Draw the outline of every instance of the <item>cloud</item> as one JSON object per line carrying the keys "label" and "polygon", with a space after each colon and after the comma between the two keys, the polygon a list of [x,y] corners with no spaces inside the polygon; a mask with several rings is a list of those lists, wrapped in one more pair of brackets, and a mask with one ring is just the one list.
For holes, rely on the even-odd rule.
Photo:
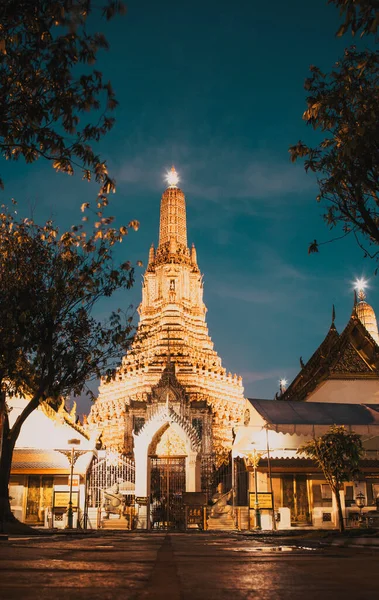
{"label": "cloud", "polygon": [[144,145],[142,150],[129,159],[127,157],[131,149],[127,146],[122,153],[126,157],[120,162],[116,162],[113,169],[118,184],[142,185],[145,190],[158,188],[161,180],[163,184],[165,171],[174,162],[180,174],[183,188],[188,195],[195,196],[211,202],[222,202],[224,207],[237,212],[249,212],[257,209],[251,206],[251,200],[265,200],[266,204],[276,204],[286,196],[298,195],[314,186],[314,178],[306,175],[301,165],[292,165],[286,155],[274,155],[266,151],[248,151],[212,143],[201,145],[169,144],[161,145]]}
{"label": "cloud", "polygon": [[249,384],[261,381],[276,379],[278,380],[283,377],[283,373],[287,372],[293,369],[269,369],[271,370],[253,371],[246,371],[241,373],[242,378],[244,384]]}

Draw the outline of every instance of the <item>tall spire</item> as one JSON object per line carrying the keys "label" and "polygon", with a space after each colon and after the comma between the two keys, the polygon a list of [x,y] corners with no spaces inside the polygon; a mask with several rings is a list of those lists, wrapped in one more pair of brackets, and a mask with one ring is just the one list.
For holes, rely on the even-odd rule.
{"label": "tall spire", "polygon": [[[379,345],[379,335],[377,322],[375,312],[371,305],[366,302],[366,295],[365,290],[367,287],[367,281],[361,279],[356,281],[355,286],[355,312],[357,316],[376,343]],[[358,296],[358,303],[357,300],[357,294]]]}
{"label": "tall spire", "polygon": [[161,198],[160,219],[159,247],[167,243],[177,244],[181,246],[187,247],[186,209],[185,202],[185,197],[183,193],[177,186],[179,181],[179,177],[174,167],[171,170],[166,176],[168,186]]}

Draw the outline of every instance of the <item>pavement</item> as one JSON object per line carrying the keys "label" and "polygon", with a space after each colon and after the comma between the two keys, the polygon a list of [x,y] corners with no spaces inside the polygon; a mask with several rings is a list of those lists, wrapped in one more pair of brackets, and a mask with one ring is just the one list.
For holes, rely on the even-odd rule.
{"label": "pavement", "polygon": [[103,532],[99,531],[92,534],[25,536],[10,536],[8,541],[0,542],[0,600],[26,599],[83,600],[111,599],[142,600],[251,600],[299,600],[340,599],[369,600],[378,598],[377,577],[378,551],[369,547],[348,547],[322,546],[315,541],[293,536],[249,536],[238,533],[198,532],[187,533]]}

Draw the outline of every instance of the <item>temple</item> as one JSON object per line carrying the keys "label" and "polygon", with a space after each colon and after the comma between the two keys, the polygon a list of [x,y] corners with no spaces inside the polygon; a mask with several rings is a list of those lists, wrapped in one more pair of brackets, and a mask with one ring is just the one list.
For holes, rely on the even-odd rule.
{"label": "temple", "polygon": [[160,493],[153,489],[157,479],[161,480],[168,458],[178,480],[178,491],[210,491],[212,471],[218,468],[230,454],[233,440],[233,429],[241,419],[244,397],[241,377],[226,372],[209,336],[206,320],[206,309],[203,299],[203,278],[198,265],[195,246],[188,248],[185,197],[178,185],[178,175],[173,167],[167,176],[168,186],[161,198],[158,248],[151,246],[142,288],[142,300],[138,310],[140,318],[135,343],[125,357],[114,381],[101,383],[98,398],[91,410],[89,420],[90,428],[98,430],[103,448],[135,460],[136,479],[135,483],[136,495],[142,496],[153,495],[160,502]]}
{"label": "temple", "polygon": [[[181,529],[185,527],[216,529],[287,529],[294,527],[336,528],[339,524],[336,502],[320,468],[299,451],[304,443],[329,431],[331,425],[340,425],[359,434],[364,445],[359,480],[345,482],[340,494],[343,518],[347,527],[360,527],[364,519],[379,526],[379,336],[375,312],[367,301],[364,282],[358,282],[350,318],[341,333],[336,330],[334,306],[330,326],[319,346],[307,361],[300,360],[300,370],[288,387],[283,379],[275,399],[245,399],[241,377],[226,372],[209,336],[203,294],[203,277],[198,265],[196,249],[187,243],[186,201],[173,167],[167,175],[167,187],[161,198],[158,246],[150,248],[143,281],[137,334],[113,381],[101,381],[98,397],[82,425],[78,421],[74,409],[68,410],[62,403],[56,411],[42,404],[26,422],[15,449],[10,486],[12,510],[23,521],[39,526],[70,527],[72,519],[66,507],[70,503],[74,526],[100,528]],[[12,398],[8,403],[14,419],[25,403],[23,399]]]}
{"label": "temple", "polygon": [[[306,442],[330,432],[330,426],[343,426],[345,431],[360,434],[363,447],[359,477],[353,481],[346,481],[339,493],[343,520],[346,527],[358,527],[365,524],[379,526],[379,341],[377,322],[374,310],[367,302],[363,282],[359,280],[349,321],[340,334],[335,327],[335,311],[333,307],[331,324],[325,338],[306,363],[300,358],[300,370],[288,387],[283,380],[280,384],[280,393],[272,400],[247,399],[243,425],[238,427],[233,449],[234,460],[242,456],[249,471],[251,527],[287,529],[295,527],[337,528],[339,524],[336,500],[320,468],[299,450]],[[272,510],[258,510],[260,505],[254,502],[254,488],[272,499]]]}

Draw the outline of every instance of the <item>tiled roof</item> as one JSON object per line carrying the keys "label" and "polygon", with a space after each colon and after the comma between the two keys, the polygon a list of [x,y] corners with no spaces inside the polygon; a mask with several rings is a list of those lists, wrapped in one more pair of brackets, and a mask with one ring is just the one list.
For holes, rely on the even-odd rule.
{"label": "tiled roof", "polygon": [[15,449],[13,455],[12,470],[30,469],[37,470],[69,470],[69,463],[66,456],[56,451],[52,450],[26,449]]}

